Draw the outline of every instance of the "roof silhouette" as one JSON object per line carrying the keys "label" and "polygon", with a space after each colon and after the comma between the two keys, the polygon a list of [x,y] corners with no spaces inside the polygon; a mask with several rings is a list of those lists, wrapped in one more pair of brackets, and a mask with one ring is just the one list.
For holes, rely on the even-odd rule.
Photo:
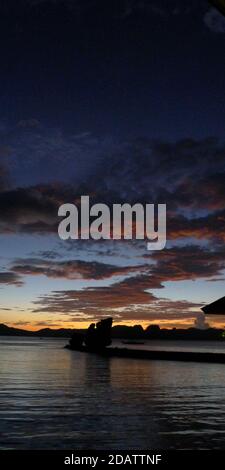
{"label": "roof silhouette", "polygon": [[203,307],[202,306],[202,310],[205,314],[210,315],[225,315],[225,297],[223,297],[219,299]]}
{"label": "roof silhouette", "polygon": [[225,16],[225,0],[209,0],[209,1],[213,7],[217,8],[221,14]]}

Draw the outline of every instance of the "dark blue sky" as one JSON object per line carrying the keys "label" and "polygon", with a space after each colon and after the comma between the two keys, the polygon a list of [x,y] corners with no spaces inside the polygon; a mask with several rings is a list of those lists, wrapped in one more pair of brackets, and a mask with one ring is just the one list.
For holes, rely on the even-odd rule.
{"label": "dark blue sky", "polygon": [[[0,314],[1,322],[31,326],[86,323],[108,312],[116,314],[119,321],[188,326],[199,319],[199,306],[224,294],[225,242],[225,149],[224,136],[225,114],[224,94],[225,86],[225,19],[205,1],[151,0],[17,0],[1,0],[0,5],[0,206],[1,260],[0,281],[2,292]],[[168,211],[168,245],[162,253],[146,256],[145,248],[137,244],[62,244],[57,235],[57,212],[60,204],[73,201],[83,194],[92,194],[93,199],[110,204],[116,201],[166,203]]]}
{"label": "dark blue sky", "polygon": [[172,1],[87,1],[27,1],[1,1],[1,88],[1,116],[13,123],[33,117],[51,127],[59,127],[66,132],[78,133],[86,131],[102,136],[111,135],[120,138],[131,136],[165,137],[171,139],[187,136],[200,137],[211,135],[223,136],[225,112],[221,97],[224,91],[225,64],[224,60],[225,34],[218,31],[214,23],[209,27],[207,18],[208,2]]}

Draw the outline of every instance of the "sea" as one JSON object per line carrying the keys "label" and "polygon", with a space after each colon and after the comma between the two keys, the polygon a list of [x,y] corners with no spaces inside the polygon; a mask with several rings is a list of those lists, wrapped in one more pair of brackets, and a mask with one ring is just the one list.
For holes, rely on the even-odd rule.
{"label": "sea", "polygon": [[[64,348],[68,340],[21,337],[0,337],[0,449],[32,449],[115,450],[196,449],[225,449],[225,364],[215,364],[121,358],[103,357],[93,354],[71,351]],[[225,352],[225,342],[151,341],[141,345],[126,345],[129,347],[168,350]]]}

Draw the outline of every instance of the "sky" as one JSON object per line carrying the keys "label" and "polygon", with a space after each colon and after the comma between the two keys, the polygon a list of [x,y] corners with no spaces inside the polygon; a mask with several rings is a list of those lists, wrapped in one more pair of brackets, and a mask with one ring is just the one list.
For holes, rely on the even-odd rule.
{"label": "sky", "polygon": [[[29,329],[87,326],[91,322],[112,314],[115,323],[138,324],[158,324],[162,327],[225,326],[223,317],[204,317],[200,307],[225,295],[225,146],[224,135],[225,113],[224,94],[225,60],[225,18],[206,1],[146,0],[2,0],[0,4],[0,51],[1,55],[0,98],[0,322],[11,326]],[[167,204],[167,244],[163,251],[148,252],[143,241],[124,241],[60,240],[58,233],[58,209],[61,204],[77,202],[81,195],[90,195],[91,203],[142,203]]]}

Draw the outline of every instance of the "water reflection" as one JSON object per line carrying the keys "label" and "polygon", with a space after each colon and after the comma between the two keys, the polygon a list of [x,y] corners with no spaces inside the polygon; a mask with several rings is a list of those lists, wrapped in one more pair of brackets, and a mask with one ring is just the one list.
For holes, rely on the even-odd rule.
{"label": "water reflection", "polygon": [[224,448],[225,388],[224,365],[151,361],[115,358],[102,358],[94,354],[87,354],[62,349],[64,344],[61,340],[13,339],[1,339],[0,346],[1,361],[0,376],[0,448],[42,448],[107,449],[188,448]]}

